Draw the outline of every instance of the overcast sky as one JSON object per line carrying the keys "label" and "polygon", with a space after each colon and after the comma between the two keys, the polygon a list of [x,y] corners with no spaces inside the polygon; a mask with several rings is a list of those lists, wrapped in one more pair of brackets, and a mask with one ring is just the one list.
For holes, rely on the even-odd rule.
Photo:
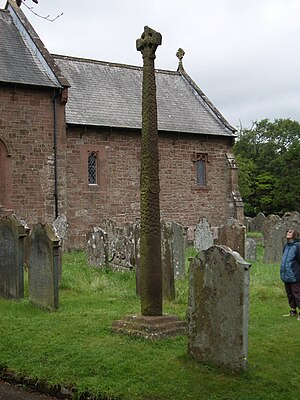
{"label": "overcast sky", "polygon": [[[63,13],[56,21],[50,22],[35,16],[22,6],[23,10],[49,51],[53,53],[127,64],[142,65],[142,58],[135,46],[136,40],[142,34],[145,24],[162,33],[163,42],[156,52],[156,68],[172,70],[176,70],[178,61],[175,55],[180,46],[185,52],[183,63],[186,71],[231,124],[236,127],[240,125],[247,127],[254,121],[264,118],[290,118],[300,121],[300,56],[299,52],[300,24],[300,0],[104,0],[40,0],[37,6],[30,0],[25,0],[25,4],[31,7],[39,14],[53,18]],[[4,8],[6,1],[0,0],[0,7]]]}

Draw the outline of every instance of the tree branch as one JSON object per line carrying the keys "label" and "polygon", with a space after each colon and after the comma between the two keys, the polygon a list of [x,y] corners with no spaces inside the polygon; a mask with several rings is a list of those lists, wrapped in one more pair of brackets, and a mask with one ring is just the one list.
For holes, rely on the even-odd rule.
{"label": "tree branch", "polygon": [[[51,19],[50,16],[51,15],[43,16],[39,14],[34,11],[33,7],[29,7],[26,3],[25,5],[25,0],[16,0],[17,5],[20,7],[22,3],[30,12],[31,12],[38,17],[46,20],[50,22],[53,22],[61,16],[64,14],[62,13],[60,14],[55,17],[56,18]],[[37,4],[38,4],[38,0],[30,0],[32,1]]]}

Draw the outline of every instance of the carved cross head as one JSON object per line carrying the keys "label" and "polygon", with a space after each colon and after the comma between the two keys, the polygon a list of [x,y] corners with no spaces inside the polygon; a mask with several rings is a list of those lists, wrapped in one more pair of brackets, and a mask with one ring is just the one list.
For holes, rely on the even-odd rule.
{"label": "carved cross head", "polygon": [[179,48],[176,54],[176,55],[180,62],[182,62],[182,60],[185,54],[184,50],[181,48]]}
{"label": "carved cross head", "polygon": [[181,48],[179,48],[176,54],[176,55],[179,60],[178,71],[182,71],[184,70],[182,60],[185,54],[184,50]]}
{"label": "carved cross head", "polygon": [[162,42],[162,38],[161,34],[152,29],[145,25],[144,30],[144,31],[140,38],[136,40],[136,46],[137,50],[141,52],[144,58],[146,57],[155,58],[155,52],[157,48]]}

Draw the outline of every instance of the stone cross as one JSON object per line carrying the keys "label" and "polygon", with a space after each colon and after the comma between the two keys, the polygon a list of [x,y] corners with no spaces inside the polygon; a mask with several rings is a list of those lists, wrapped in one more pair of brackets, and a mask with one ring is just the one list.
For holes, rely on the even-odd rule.
{"label": "stone cross", "polygon": [[178,71],[183,70],[183,64],[182,60],[185,54],[184,50],[181,48],[179,48],[176,54],[176,55],[179,60]]}
{"label": "stone cross", "polygon": [[141,312],[143,316],[162,316],[162,272],[161,249],[160,214],[159,195],[159,166],[158,143],[157,113],[156,90],[154,61],[155,57],[155,51],[162,41],[161,34],[146,26],[140,39],[136,39],[136,49],[141,52],[143,57],[143,81],[142,104],[142,128],[141,151],[141,182],[140,186],[141,196],[141,233],[140,256],[140,276]]}

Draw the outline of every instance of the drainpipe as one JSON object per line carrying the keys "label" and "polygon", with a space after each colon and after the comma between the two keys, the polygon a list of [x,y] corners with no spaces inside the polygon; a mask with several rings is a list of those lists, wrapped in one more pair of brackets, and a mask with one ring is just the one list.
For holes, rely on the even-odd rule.
{"label": "drainpipe", "polygon": [[60,95],[60,91],[55,90],[54,95],[52,100],[53,104],[53,115],[54,131],[53,140],[54,160],[54,211],[55,219],[57,219],[58,215],[58,177],[57,156],[57,108],[56,101],[59,95]]}

